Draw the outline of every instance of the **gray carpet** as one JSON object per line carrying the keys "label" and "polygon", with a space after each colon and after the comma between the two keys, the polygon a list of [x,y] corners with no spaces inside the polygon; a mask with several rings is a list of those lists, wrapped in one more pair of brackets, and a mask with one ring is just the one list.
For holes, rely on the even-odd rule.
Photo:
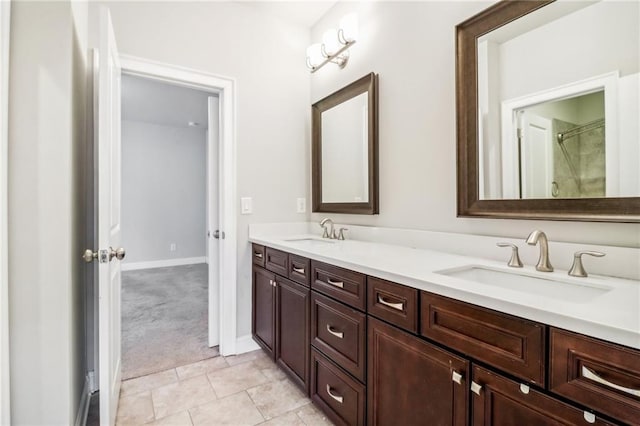
{"label": "gray carpet", "polygon": [[208,305],[207,264],[179,266],[122,272],[122,380],[141,376],[216,356],[218,355],[218,347],[208,348]]}

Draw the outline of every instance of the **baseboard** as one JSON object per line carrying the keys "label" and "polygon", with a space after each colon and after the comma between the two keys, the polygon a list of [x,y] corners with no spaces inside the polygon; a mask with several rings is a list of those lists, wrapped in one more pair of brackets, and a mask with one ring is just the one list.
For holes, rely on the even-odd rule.
{"label": "baseboard", "polygon": [[240,354],[248,352],[259,349],[261,348],[258,345],[253,339],[251,335],[247,335],[236,338],[236,354]]}
{"label": "baseboard", "polygon": [[175,266],[196,264],[205,263],[206,261],[206,257],[202,257],[182,258],[174,259],[170,259],[154,261],[139,262],[129,263],[123,263],[121,269],[122,271],[126,271],[146,269],[166,267]]}
{"label": "baseboard", "polygon": [[85,383],[83,388],[78,410],[75,421],[75,426],[85,426],[88,414],[90,402],[91,397],[89,389],[89,378],[88,375],[85,379]]}

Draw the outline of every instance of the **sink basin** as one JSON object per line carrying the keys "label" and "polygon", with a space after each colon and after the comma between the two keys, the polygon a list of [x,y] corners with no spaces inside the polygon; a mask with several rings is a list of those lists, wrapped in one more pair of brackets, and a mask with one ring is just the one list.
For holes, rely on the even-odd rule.
{"label": "sink basin", "polygon": [[284,241],[298,245],[312,247],[324,246],[337,243],[335,242],[337,241],[329,239],[317,237],[297,237],[293,238],[285,239]]}
{"label": "sink basin", "polygon": [[543,277],[527,273],[526,271],[510,272],[477,265],[467,265],[462,267],[439,271],[437,273],[480,283],[486,285],[509,290],[530,295],[543,296],[555,299],[560,299],[575,303],[586,302],[611,290],[611,287],[591,282],[578,282],[560,279],[556,276]]}

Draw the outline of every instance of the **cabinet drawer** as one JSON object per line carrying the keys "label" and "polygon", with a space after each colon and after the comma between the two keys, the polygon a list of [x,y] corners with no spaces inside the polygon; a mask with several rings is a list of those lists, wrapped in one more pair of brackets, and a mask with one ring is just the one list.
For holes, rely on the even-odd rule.
{"label": "cabinet drawer", "polygon": [[312,401],[318,405],[333,422],[339,425],[364,425],[366,393],[366,387],[352,378],[319,352],[312,347],[311,354],[311,389],[310,393]]}
{"label": "cabinet drawer", "polygon": [[611,425],[611,424],[584,411],[514,381],[508,379],[498,374],[480,367],[474,366],[472,379],[475,384],[475,390],[471,392],[473,410],[471,426],[555,425]]}
{"label": "cabinet drawer", "polygon": [[418,290],[391,282],[372,277],[367,277],[367,312],[371,315],[375,316],[414,333],[418,333]]}
{"label": "cabinet drawer", "polygon": [[573,400],[590,408],[625,422],[633,424],[640,422],[640,351],[631,349],[562,330],[550,328],[550,391]]}
{"label": "cabinet drawer", "polygon": [[525,380],[545,386],[545,337],[546,327],[541,324],[450,299],[421,291],[421,334],[481,361],[485,362]]}
{"label": "cabinet drawer", "polygon": [[364,311],[366,307],[365,289],[366,285],[365,275],[345,269],[315,261],[311,261],[312,268],[311,285],[312,288],[356,308]]}
{"label": "cabinet drawer", "polygon": [[265,267],[269,270],[285,277],[289,276],[288,275],[288,254],[284,252],[268,247],[266,247],[265,254]]}
{"label": "cabinet drawer", "polygon": [[288,274],[288,278],[298,283],[309,287],[311,273],[310,269],[310,261],[309,259],[291,254],[289,254]]}
{"label": "cabinet drawer", "polygon": [[311,343],[335,362],[362,382],[365,382],[366,340],[366,315],[313,291],[311,298]]}
{"label": "cabinet drawer", "polygon": [[253,264],[258,266],[263,267],[265,266],[265,247],[261,245],[255,244],[253,244],[252,249],[252,262]]}

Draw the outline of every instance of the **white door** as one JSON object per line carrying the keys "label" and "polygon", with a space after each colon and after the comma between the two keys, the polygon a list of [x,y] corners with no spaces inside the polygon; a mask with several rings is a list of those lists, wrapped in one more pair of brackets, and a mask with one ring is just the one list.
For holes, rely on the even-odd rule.
{"label": "white door", "polygon": [[220,308],[220,250],[219,239],[223,236],[219,233],[216,239],[214,232],[219,229],[219,211],[220,207],[219,186],[219,158],[219,105],[218,98],[210,96],[208,100],[207,160],[207,237],[208,274],[209,294],[208,313],[209,317],[208,326],[209,347],[217,346],[220,342],[219,322]]}
{"label": "white door", "polygon": [[121,381],[121,271],[120,260],[123,256],[123,251],[117,252],[113,249],[120,247],[121,239],[121,163],[120,118],[121,94],[120,90],[121,72],[114,34],[108,9],[102,7],[100,18],[100,35],[98,57],[97,119],[98,145],[98,246],[99,325],[99,371],[100,393],[100,422],[102,426],[110,426],[115,424]]}
{"label": "white door", "polygon": [[525,111],[522,118],[522,135],[520,147],[521,162],[521,170],[522,198],[551,198],[553,175],[553,141],[551,124],[551,120]]}

